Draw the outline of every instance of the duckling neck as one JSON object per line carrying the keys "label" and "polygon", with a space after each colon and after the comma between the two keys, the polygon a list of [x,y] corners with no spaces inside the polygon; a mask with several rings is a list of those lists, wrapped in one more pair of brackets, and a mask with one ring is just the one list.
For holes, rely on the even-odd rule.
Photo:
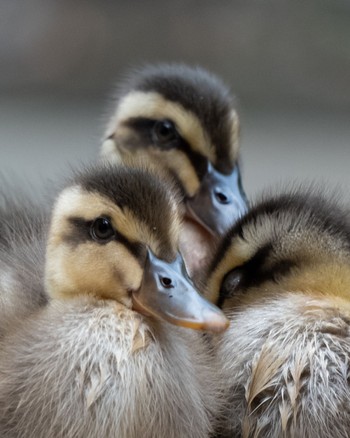
{"label": "duckling neck", "polygon": [[207,268],[217,242],[214,236],[211,234],[201,226],[190,219],[185,217],[180,237],[180,250],[184,258],[190,276],[195,280],[203,275],[203,271]]}

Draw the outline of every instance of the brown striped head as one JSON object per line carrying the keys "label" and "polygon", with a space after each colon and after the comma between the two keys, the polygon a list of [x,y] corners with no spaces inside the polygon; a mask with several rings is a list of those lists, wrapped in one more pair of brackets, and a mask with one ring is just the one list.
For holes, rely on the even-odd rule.
{"label": "brown striped head", "polygon": [[145,68],[137,72],[125,83],[119,96],[114,114],[108,126],[101,154],[111,162],[125,161],[131,156],[164,168],[174,176],[184,196],[186,207],[186,218],[192,221],[214,236],[222,235],[246,209],[246,199],[242,188],[239,167],[239,120],[236,105],[226,86],[217,78],[201,68],[192,68],[181,65],[161,65]]}
{"label": "brown striped head", "polygon": [[350,284],[350,224],[349,213],[345,211],[334,202],[313,191],[293,192],[265,199],[256,205],[230,229],[222,241],[208,271],[205,279],[208,291],[207,296],[220,305],[240,296],[249,296],[248,292],[255,291],[253,295],[266,296],[283,290],[325,294],[348,295]]}
{"label": "brown striped head", "polygon": [[45,278],[47,291],[51,297],[65,299],[78,295],[87,294],[103,299],[115,300],[142,313],[167,320],[175,324],[201,329],[222,330],[227,322],[218,310],[198,295],[187,274],[181,257],[178,252],[178,238],[180,227],[179,198],[173,186],[145,169],[103,165],[90,168],[76,175],[71,185],[60,194],[53,211],[47,249]]}

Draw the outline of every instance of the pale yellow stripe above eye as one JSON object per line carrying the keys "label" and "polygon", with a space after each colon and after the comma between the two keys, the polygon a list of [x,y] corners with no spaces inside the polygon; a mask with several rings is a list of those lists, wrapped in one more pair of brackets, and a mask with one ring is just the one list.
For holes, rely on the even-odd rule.
{"label": "pale yellow stripe above eye", "polygon": [[232,110],[230,115],[231,123],[231,145],[230,152],[229,156],[232,162],[235,162],[237,158],[239,150],[240,144],[240,123],[238,113],[234,110]]}
{"label": "pale yellow stripe above eye", "polygon": [[[161,245],[157,233],[152,230],[150,225],[142,221],[134,214],[132,210],[126,207],[122,209],[116,204],[101,194],[92,192],[86,192],[80,185],[63,190],[56,203],[53,214],[50,231],[50,242],[58,244],[62,241],[63,237],[70,233],[70,218],[78,217],[87,221],[91,221],[102,215],[107,215],[111,218],[113,225],[119,233],[131,242],[138,242],[143,243],[151,248],[156,255]],[[172,212],[172,221],[169,225],[169,236],[172,247],[172,251],[177,246],[180,218],[177,206],[177,201],[176,196],[168,195],[172,198],[168,205]],[[156,207],[145,204],[145,208],[154,208]]]}
{"label": "pale yellow stripe above eye", "polygon": [[251,246],[246,242],[238,237],[235,241],[232,241],[230,246],[225,254],[223,258],[216,267],[208,280],[207,292],[206,296],[210,298],[211,301],[216,302],[219,294],[221,284],[223,279],[226,274],[235,268],[245,263],[252,256],[255,251],[254,246]]}

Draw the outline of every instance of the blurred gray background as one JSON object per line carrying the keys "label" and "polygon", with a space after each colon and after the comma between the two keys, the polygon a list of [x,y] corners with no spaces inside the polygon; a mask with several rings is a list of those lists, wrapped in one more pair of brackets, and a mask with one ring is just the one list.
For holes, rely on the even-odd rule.
{"label": "blurred gray background", "polygon": [[350,199],[350,0],[259,1],[209,0],[181,0],[177,1],[145,0],[139,2],[127,0],[102,1],[82,0],[29,0],[25,2],[0,0],[0,171],[40,185],[45,179],[64,174],[69,166],[96,158],[99,144],[108,115],[109,102],[115,85],[128,69],[146,62],[177,61],[201,65],[221,76],[239,98],[241,110],[243,174],[245,186],[250,197],[266,187],[278,187],[286,181],[317,180],[343,191],[345,198]]}

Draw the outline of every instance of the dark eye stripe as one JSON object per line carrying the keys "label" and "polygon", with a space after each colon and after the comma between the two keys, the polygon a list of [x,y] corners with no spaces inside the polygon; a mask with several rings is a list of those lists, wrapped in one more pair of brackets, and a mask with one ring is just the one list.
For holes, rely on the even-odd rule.
{"label": "dark eye stripe", "polygon": [[149,119],[145,118],[130,118],[124,122],[124,126],[126,126],[136,130],[145,142],[147,144],[149,144],[153,143],[152,134],[152,129],[154,125],[156,122],[156,120]]}
{"label": "dark eye stripe", "polygon": [[[169,66],[169,68],[156,68],[150,73],[146,71],[136,79],[136,89],[146,92],[155,92],[161,95],[166,100],[177,103],[187,110],[194,114],[205,128],[212,142],[215,146],[218,157],[218,166],[223,166],[222,172],[230,173],[235,165],[231,161],[230,157],[231,153],[232,132],[231,111],[237,108],[237,104],[231,95],[227,87],[217,78],[200,69],[183,69],[176,66]],[[230,169],[226,170],[229,163]]]}
{"label": "dark eye stripe", "polygon": [[146,248],[144,244],[129,241],[125,236],[118,232],[116,232],[116,240],[125,246],[134,257],[143,265],[146,255]]}
{"label": "dark eye stripe", "polygon": [[[259,287],[264,283],[270,281],[278,282],[283,277],[288,276],[292,269],[298,266],[298,261],[289,258],[278,260],[269,267],[264,266],[266,261],[268,261],[272,251],[272,245],[267,245],[260,249],[249,261],[242,265],[235,268],[225,276],[221,285],[219,296],[217,304],[221,307],[225,300],[236,293],[243,293],[247,290],[253,287]],[[231,289],[225,288],[226,284],[225,284],[230,274],[234,274],[236,271],[239,276],[239,281],[236,285],[233,281]]]}
{"label": "dark eye stripe", "polygon": [[[176,149],[180,150],[186,154],[192,165],[200,181],[204,176],[206,172],[207,168],[208,158],[193,150],[188,142],[179,135],[176,141],[169,144],[168,149]],[[152,119],[143,118],[131,118],[126,121],[124,125],[136,130],[142,138],[144,144],[154,144],[152,133],[154,125],[159,121]]]}
{"label": "dark eye stripe", "polygon": [[[68,219],[70,223],[74,228],[72,231],[64,236],[64,241],[72,246],[76,246],[86,241],[92,240],[90,232],[91,226],[94,221],[87,221],[83,218],[77,217],[72,217]],[[146,256],[146,247],[142,243],[136,242],[132,242],[128,239],[122,234],[115,230],[115,235],[114,239],[126,247],[131,254],[138,260],[140,264],[143,264]]]}

